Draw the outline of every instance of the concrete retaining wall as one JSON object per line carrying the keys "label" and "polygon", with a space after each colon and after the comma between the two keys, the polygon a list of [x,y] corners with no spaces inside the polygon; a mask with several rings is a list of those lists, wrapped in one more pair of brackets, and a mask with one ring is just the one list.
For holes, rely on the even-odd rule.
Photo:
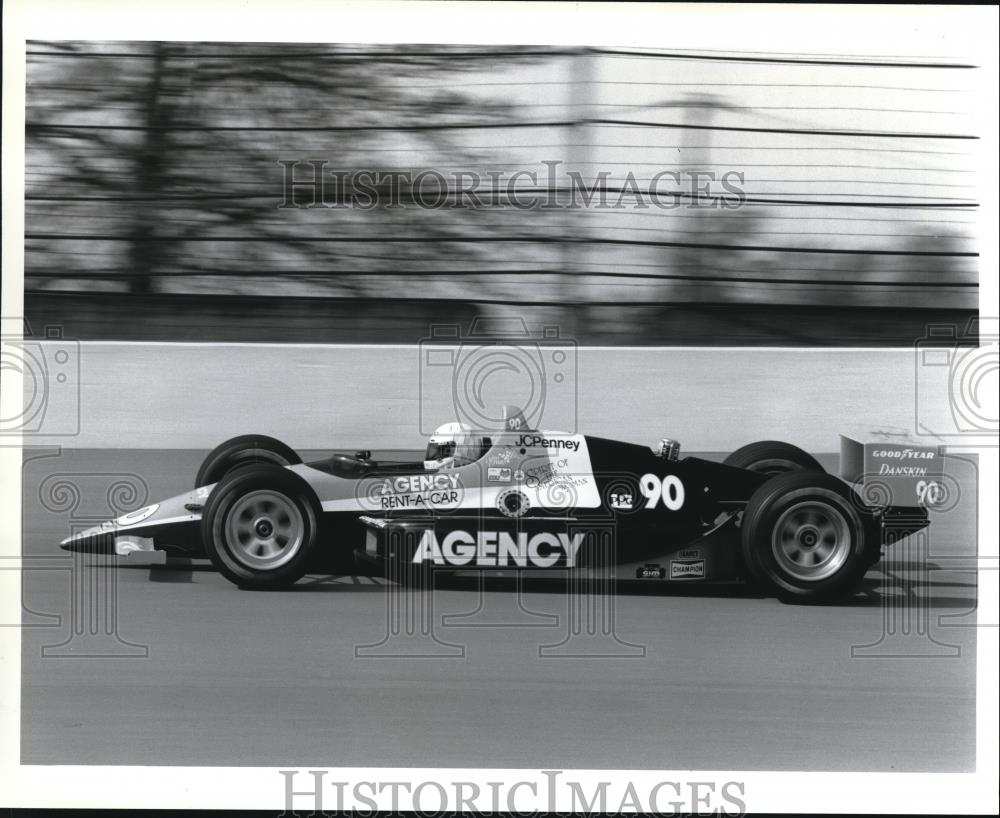
{"label": "concrete retaining wall", "polygon": [[[913,349],[624,348],[530,349],[519,357],[490,351],[435,347],[433,366],[427,350],[412,346],[358,346],[94,342],[41,342],[37,347],[47,362],[47,380],[28,383],[32,405],[45,407],[45,418],[34,417],[42,432],[28,437],[25,442],[83,448],[208,448],[233,435],[249,432],[271,434],[298,448],[422,448],[427,435],[437,424],[477,412],[486,424],[504,402],[524,404],[540,426],[654,444],[662,436],[678,438],[689,451],[726,451],[757,439],[781,438],[821,453],[838,450],[838,432],[867,436],[876,431],[913,432],[917,413],[932,426],[947,423],[947,392],[931,389],[915,365]],[[64,347],[71,357],[60,365],[54,354]]]}

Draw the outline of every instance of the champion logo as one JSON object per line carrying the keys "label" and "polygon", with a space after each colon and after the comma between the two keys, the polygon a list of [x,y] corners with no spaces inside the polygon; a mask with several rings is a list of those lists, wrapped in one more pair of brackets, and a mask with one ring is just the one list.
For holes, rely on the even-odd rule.
{"label": "champion logo", "polygon": [[682,561],[670,561],[670,579],[701,579],[705,578],[705,560],[682,560]]}

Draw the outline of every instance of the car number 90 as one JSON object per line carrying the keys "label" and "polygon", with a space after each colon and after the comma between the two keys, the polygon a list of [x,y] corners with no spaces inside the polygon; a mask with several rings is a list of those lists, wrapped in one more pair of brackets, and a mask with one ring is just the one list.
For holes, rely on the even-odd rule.
{"label": "car number 90", "polygon": [[648,472],[640,479],[640,491],[646,499],[645,509],[654,509],[661,500],[663,504],[669,510],[676,511],[682,508],[685,497],[684,487],[679,478],[673,475],[669,475],[662,478]]}

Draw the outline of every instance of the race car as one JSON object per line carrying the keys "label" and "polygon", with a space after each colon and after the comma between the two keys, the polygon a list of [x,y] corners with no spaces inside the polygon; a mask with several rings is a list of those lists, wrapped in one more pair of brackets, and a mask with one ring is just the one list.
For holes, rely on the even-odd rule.
{"label": "race car", "polygon": [[680,454],[679,443],[664,438],[656,448],[586,435],[531,429],[517,406],[506,406],[500,430],[476,431],[460,423],[445,424],[430,438],[423,461],[393,462],[372,459],[371,452],[339,453],[305,464],[291,447],[264,435],[244,435],[224,442],[207,455],[190,490],[68,537],[60,545],[68,550],[119,554],[155,550],[191,557],[206,556],[225,577],[245,590],[290,587],[325,558],[354,571],[364,567],[398,582],[427,582],[436,572],[580,572],[609,578],[674,583],[741,581],[788,601],[811,602],[837,599],[850,593],[880,556],[883,547],[928,526],[927,488],[944,452],[904,450],[922,459],[920,468],[874,482],[866,472],[874,455],[896,464],[905,447],[887,443],[867,445],[843,438],[840,477],[828,474],[814,456],[788,443],[768,440],[743,446],[720,463]]}

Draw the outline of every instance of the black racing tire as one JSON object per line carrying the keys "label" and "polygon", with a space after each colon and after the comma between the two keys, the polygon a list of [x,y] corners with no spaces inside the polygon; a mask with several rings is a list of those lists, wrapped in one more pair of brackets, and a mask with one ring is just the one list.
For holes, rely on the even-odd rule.
{"label": "black racing tire", "polygon": [[821,464],[807,452],[791,444],[779,441],[760,441],[743,446],[732,453],[724,460],[724,464],[772,476],[785,473],[804,470],[818,472],[826,472]]}
{"label": "black racing tire", "polygon": [[281,441],[265,435],[243,435],[228,440],[218,446],[209,453],[201,464],[195,479],[195,488],[206,486],[217,482],[236,467],[249,463],[270,463],[281,466],[300,464],[302,460],[295,451]]}
{"label": "black racing tire", "polygon": [[876,528],[845,484],[834,476],[815,472],[791,472],[772,477],[751,496],[742,518],[741,549],[750,577],[784,601],[803,603],[833,601],[850,593],[864,576],[880,549]]}
{"label": "black racing tire", "polygon": [[201,531],[204,548],[215,567],[230,581],[244,589],[267,590],[289,587],[302,577],[314,561],[320,528],[321,513],[319,503],[313,491],[300,476],[274,464],[249,464],[240,467],[220,480],[210,494],[202,514]]}

